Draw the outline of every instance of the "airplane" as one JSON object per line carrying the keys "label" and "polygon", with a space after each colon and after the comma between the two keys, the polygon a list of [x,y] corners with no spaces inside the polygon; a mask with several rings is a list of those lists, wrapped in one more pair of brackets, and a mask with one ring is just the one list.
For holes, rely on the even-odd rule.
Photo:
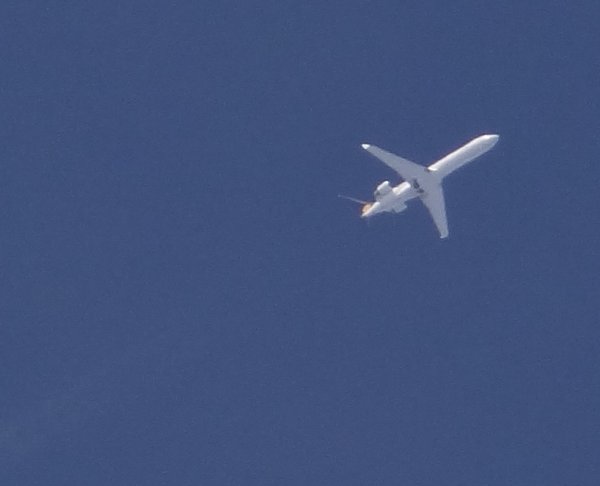
{"label": "airplane", "polygon": [[380,182],[374,193],[374,201],[370,202],[349,198],[363,204],[360,217],[367,219],[375,215],[386,212],[399,213],[407,209],[406,202],[415,198],[419,198],[427,208],[439,232],[441,238],[446,238],[449,234],[442,183],[444,178],[456,170],[492,149],[499,139],[499,135],[490,134],[479,136],[431,165],[425,167],[386,151],[374,145],[362,144],[362,148],[383,162],[398,173],[404,181],[393,188],[388,181]]}

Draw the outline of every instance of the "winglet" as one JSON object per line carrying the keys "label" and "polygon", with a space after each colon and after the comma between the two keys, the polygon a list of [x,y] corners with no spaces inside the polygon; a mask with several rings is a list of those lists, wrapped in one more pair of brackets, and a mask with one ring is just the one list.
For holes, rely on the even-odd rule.
{"label": "winglet", "polygon": [[366,150],[368,150],[370,148],[370,144],[365,144],[367,143],[363,144],[362,143],[361,147]]}

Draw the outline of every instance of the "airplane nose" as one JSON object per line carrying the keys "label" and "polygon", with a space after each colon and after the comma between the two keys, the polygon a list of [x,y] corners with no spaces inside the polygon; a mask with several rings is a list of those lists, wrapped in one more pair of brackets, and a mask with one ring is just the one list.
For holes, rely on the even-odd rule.
{"label": "airplane nose", "polygon": [[490,144],[490,146],[492,146],[496,144],[499,140],[499,135],[495,134],[489,134],[491,135],[486,135],[486,138]]}

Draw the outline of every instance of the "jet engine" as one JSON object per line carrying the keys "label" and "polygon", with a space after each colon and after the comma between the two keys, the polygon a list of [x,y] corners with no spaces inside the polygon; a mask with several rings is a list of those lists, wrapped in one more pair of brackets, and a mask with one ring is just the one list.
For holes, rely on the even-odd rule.
{"label": "jet engine", "polygon": [[375,200],[379,200],[386,195],[392,191],[392,188],[389,182],[390,181],[385,181],[380,184],[377,187],[374,193],[374,196]]}

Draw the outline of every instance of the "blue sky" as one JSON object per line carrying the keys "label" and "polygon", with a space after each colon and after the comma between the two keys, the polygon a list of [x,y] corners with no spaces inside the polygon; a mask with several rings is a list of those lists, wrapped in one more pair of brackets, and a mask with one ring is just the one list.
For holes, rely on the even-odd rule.
{"label": "blue sky", "polygon": [[[171,485],[303,484],[460,485],[595,485],[600,474],[599,299],[599,158],[598,8],[594,2],[534,1],[507,5],[495,2],[282,2],[128,2],[118,5],[79,0],[52,7],[42,2],[5,2],[1,8],[2,62],[0,180],[0,385],[0,475],[4,484]],[[367,141],[426,165],[481,133],[500,133],[501,140],[491,153],[453,175],[445,185],[451,238],[442,242],[424,209],[415,203],[404,214],[363,223],[356,206],[335,196],[340,193],[367,199],[379,181],[398,178],[359,148]]]}

